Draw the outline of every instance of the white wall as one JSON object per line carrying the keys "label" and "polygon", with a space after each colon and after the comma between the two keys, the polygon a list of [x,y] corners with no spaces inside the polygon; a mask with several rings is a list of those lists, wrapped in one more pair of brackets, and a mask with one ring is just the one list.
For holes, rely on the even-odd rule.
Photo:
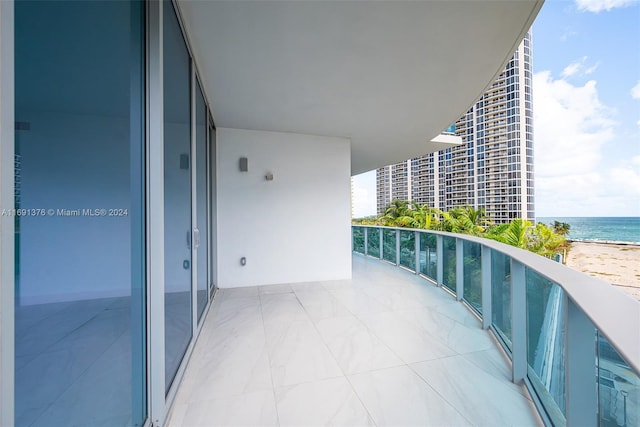
{"label": "white wall", "polygon": [[[322,137],[296,134],[217,128],[218,154],[218,276],[220,288],[342,279],[351,278],[350,180],[350,143],[349,139]],[[239,172],[239,157],[248,157],[249,172]],[[273,181],[264,180],[267,172],[273,173]],[[247,257],[246,266],[240,264],[240,257]]]}

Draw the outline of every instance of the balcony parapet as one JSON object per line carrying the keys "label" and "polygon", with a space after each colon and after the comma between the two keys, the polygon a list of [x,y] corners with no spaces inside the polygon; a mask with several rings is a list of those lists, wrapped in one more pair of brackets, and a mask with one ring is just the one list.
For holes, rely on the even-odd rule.
{"label": "balcony parapet", "polygon": [[602,280],[589,276],[531,252],[491,240],[468,235],[417,229],[353,225],[352,230],[354,252],[379,258],[420,275],[451,293],[481,318],[483,327],[492,331],[511,360],[513,383],[524,382],[529,390],[541,416],[547,424],[576,426],[599,425],[640,425],[640,303]]}

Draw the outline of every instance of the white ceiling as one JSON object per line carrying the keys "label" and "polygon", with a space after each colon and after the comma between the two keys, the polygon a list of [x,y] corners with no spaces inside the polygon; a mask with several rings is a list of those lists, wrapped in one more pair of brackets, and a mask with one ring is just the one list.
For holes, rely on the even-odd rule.
{"label": "white ceiling", "polygon": [[352,175],[443,148],[429,141],[462,115],[499,73],[531,25],[542,4],[542,0],[483,1],[299,1],[180,1],[179,6],[217,127],[279,131],[352,138]]}

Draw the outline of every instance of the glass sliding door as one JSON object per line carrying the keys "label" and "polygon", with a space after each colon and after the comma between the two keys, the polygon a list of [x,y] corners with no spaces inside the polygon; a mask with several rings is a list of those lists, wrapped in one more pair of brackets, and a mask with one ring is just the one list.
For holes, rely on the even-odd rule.
{"label": "glass sliding door", "polygon": [[207,122],[206,105],[200,83],[196,79],[195,112],[196,125],[195,152],[195,163],[196,167],[195,174],[195,189],[197,241],[196,249],[197,253],[196,280],[197,309],[198,323],[200,322],[208,300],[208,246],[207,193]]}
{"label": "glass sliding door", "polygon": [[191,198],[191,75],[190,56],[176,15],[171,2],[167,1],[163,2],[164,111],[164,174],[165,296],[165,393],[169,391],[192,337],[192,245]]}
{"label": "glass sliding door", "polygon": [[144,124],[144,2],[16,1],[15,10],[16,209],[15,378],[15,422],[16,426],[142,425],[147,417],[146,396],[146,307],[145,299]]}

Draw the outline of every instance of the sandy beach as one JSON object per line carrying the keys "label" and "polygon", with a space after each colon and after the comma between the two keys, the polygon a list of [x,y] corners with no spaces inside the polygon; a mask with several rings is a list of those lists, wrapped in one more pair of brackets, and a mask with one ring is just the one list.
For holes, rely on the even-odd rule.
{"label": "sandy beach", "polygon": [[616,243],[572,242],[570,251],[567,257],[567,266],[602,279],[616,286],[626,293],[640,300],[640,245]]}

